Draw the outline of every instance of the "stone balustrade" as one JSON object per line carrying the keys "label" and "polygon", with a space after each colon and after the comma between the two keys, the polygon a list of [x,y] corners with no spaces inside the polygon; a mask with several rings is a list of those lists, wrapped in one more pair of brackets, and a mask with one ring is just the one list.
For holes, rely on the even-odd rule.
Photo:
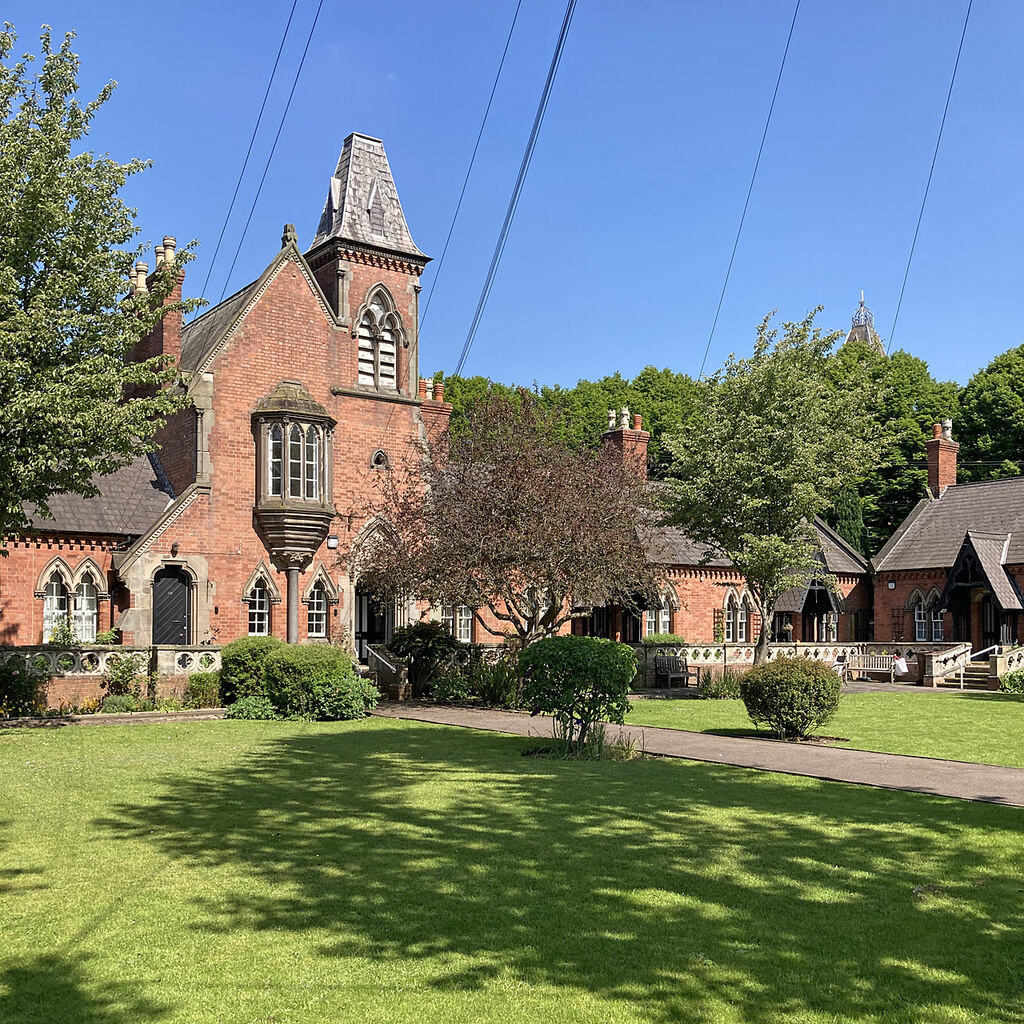
{"label": "stone balustrade", "polygon": [[49,675],[51,679],[104,676],[110,669],[111,660],[133,655],[138,657],[140,673],[155,672],[165,677],[187,676],[200,671],[212,671],[220,668],[221,660],[220,648],[202,645],[133,647],[114,645],[95,645],[88,644],[65,647],[53,645],[32,645],[0,648],[0,665],[16,658]]}

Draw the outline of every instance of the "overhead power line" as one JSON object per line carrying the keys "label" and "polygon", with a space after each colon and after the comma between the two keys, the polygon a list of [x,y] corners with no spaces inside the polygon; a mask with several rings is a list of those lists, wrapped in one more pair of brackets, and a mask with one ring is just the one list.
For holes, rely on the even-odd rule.
{"label": "overhead power line", "polygon": [[973,0],[968,0],[964,23],[944,106],[932,159],[926,183],[905,272],[898,300],[892,328],[886,350],[888,352],[893,340],[919,232],[921,225],[939,149],[967,29]]}
{"label": "overhead power line", "polygon": [[796,0],[794,11],[777,78],[749,185],[741,215],[713,322],[698,374],[698,379],[703,373],[706,363],[721,311],[753,189],[784,70],[800,6],[800,0]]}
{"label": "overhead power line", "polygon": [[473,149],[463,184],[442,251],[436,266],[420,319],[420,330],[422,330],[433,293],[442,268],[457,219],[459,215],[480,144],[507,54],[522,2],[518,0],[503,51]]}
{"label": "overhead power line", "polygon": [[262,174],[258,188],[254,197],[226,279],[219,300],[222,301],[226,292],[260,195],[284,125],[320,14],[324,0],[320,0],[293,80],[286,104],[282,113],[275,137]]}
{"label": "overhead power line", "polygon": [[298,0],[293,0],[292,6],[276,56],[273,67],[242,166],[234,190],[203,285],[202,294],[205,296],[210,279],[238,194],[252,151],[265,108],[274,82],[285,43],[296,8]]}
{"label": "overhead power line", "polygon": [[517,207],[546,111],[550,94],[557,72],[577,1],[569,0],[567,5],[551,62],[520,168],[479,299],[459,360],[454,373],[460,375],[470,350],[487,301]]}

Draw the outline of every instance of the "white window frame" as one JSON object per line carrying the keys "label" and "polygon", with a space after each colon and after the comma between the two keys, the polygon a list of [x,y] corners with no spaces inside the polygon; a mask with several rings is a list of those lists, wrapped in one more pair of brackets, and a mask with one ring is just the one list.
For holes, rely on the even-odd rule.
{"label": "white window frame", "polygon": [[270,594],[264,581],[258,579],[249,594],[248,635],[255,636],[270,636]]}
{"label": "white window frame", "polygon": [[730,599],[725,606],[723,636],[725,644],[735,642],[736,603]]}
{"label": "white window frame", "polygon": [[328,608],[327,592],[321,583],[317,582],[310,591],[307,609],[307,636],[311,638],[326,638],[327,634]]}
{"label": "white window frame", "polygon": [[463,604],[455,607],[454,633],[455,639],[462,643],[467,644],[471,643],[472,637],[472,633],[473,611],[467,606]]}
{"label": "white window frame", "polygon": [[919,600],[914,606],[915,636],[915,642],[926,642],[928,638],[928,619],[926,609],[923,600]]}
{"label": "white window frame", "polygon": [[320,475],[322,460],[320,456],[321,448],[321,439],[319,430],[311,425],[306,428],[304,436],[304,461],[305,496],[307,500],[319,500],[320,482]]}
{"label": "white window frame", "polygon": [[50,577],[44,589],[43,638],[44,644],[49,642],[57,626],[68,621],[69,615],[69,592],[65,581],[59,572],[55,571]]}
{"label": "white window frame", "polygon": [[92,573],[87,573],[81,580],[75,591],[73,605],[73,616],[72,620],[75,634],[80,642],[89,643],[94,642],[98,629],[98,591]]}
{"label": "white window frame", "polygon": [[661,606],[658,610],[658,627],[657,632],[663,634],[671,634],[671,607],[668,598],[664,598]]}
{"label": "white window frame", "polygon": [[299,424],[291,424],[288,429],[287,449],[288,453],[288,497],[302,499],[304,493],[303,464],[303,452],[305,445],[305,432]]}
{"label": "white window frame", "polygon": [[737,606],[736,623],[736,632],[737,642],[742,643],[748,642],[747,634],[748,632],[748,622],[749,616],[747,602],[742,602]]}
{"label": "white window frame", "polygon": [[267,493],[272,496],[282,496],[284,489],[284,430],[281,424],[275,423],[269,427],[267,438],[267,470],[268,474]]}
{"label": "white window frame", "polygon": [[942,642],[944,639],[944,623],[943,616],[937,604],[931,606],[930,615],[931,637],[932,642]]}

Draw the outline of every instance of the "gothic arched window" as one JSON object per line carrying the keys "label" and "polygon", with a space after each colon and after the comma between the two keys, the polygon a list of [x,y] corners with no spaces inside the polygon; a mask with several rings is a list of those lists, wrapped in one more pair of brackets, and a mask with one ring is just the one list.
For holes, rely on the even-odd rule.
{"label": "gothic arched window", "polygon": [[248,634],[262,636],[269,635],[270,629],[270,601],[267,588],[263,579],[258,579],[250,592],[248,600],[249,609],[248,616]]}
{"label": "gothic arched window", "polygon": [[43,638],[44,642],[50,642],[55,630],[66,625],[68,621],[69,610],[68,589],[61,574],[55,570],[48,580],[44,590],[44,607]]}
{"label": "gothic arched window", "polygon": [[322,584],[317,582],[309,593],[307,615],[307,635],[312,638],[323,638],[327,636],[327,609],[328,603],[326,591]]}
{"label": "gothic arched window", "polygon": [[389,296],[382,289],[378,289],[371,298],[360,320],[358,327],[358,383],[361,385],[397,389],[397,350],[401,340],[401,328],[400,321]]}
{"label": "gothic arched window", "polygon": [[305,461],[304,465],[305,485],[305,498],[314,500],[319,498],[321,463],[320,453],[321,447],[319,430],[312,425],[307,428],[305,435]]}
{"label": "gothic arched window", "polygon": [[89,643],[94,641],[97,633],[98,621],[98,594],[93,577],[90,573],[85,573],[75,591],[73,611],[73,621],[74,631],[79,641]]}
{"label": "gothic arched window", "polygon": [[268,494],[276,496],[283,495],[283,431],[280,424],[274,424],[269,430],[268,459]]}

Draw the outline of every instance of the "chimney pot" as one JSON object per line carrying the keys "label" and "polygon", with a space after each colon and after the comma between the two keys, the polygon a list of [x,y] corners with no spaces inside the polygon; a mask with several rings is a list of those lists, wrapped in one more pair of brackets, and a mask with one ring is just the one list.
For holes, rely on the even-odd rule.
{"label": "chimney pot", "polygon": [[425,380],[426,388],[426,395],[427,399],[432,401],[434,398],[434,382],[431,380]]}
{"label": "chimney pot", "polygon": [[146,262],[140,261],[135,263],[136,281],[136,291],[143,293],[148,292],[147,280],[149,267]]}
{"label": "chimney pot", "polygon": [[165,259],[164,248],[161,244],[154,247],[155,261],[155,269],[158,269],[163,266]]}
{"label": "chimney pot", "polygon": [[633,414],[633,430],[642,430],[642,414]]}
{"label": "chimney pot", "polygon": [[176,251],[176,238],[173,236],[165,236],[163,240],[164,258],[167,263],[174,263]]}
{"label": "chimney pot", "polygon": [[934,423],[933,426],[933,438],[936,439],[940,438],[942,435],[942,427],[940,423]]}
{"label": "chimney pot", "polygon": [[614,408],[608,408],[608,430],[614,430],[616,426],[616,414]]}
{"label": "chimney pot", "polygon": [[421,399],[425,399],[427,392],[427,381],[421,377],[418,382],[418,394]]}
{"label": "chimney pot", "polygon": [[441,402],[444,400],[444,395],[445,385],[441,380],[434,383],[434,396],[436,401]]}
{"label": "chimney pot", "polygon": [[630,414],[628,406],[624,406],[621,408],[620,413],[621,417],[620,422],[621,429],[625,430],[629,428]]}

